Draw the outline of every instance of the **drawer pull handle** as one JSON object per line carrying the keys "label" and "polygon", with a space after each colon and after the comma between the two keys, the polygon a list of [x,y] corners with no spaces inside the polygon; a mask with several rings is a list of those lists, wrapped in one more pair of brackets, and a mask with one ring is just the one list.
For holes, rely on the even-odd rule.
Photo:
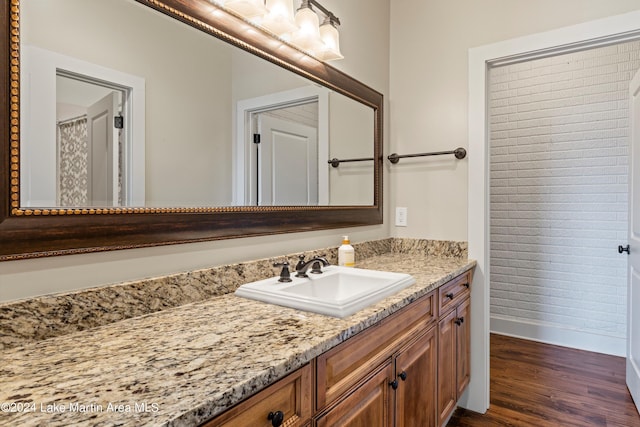
{"label": "drawer pull handle", "polygon": [[625,253],[630,254],[630,246],[628,245],[626,245],[626,247],[621,246],[623,245],[619,245],[618,248],[618,253],[621,254],[624,252],[627,252]]}
{"label": "drawer pull handle", "polygon": [[389,384],[395,391],[398,387],[398,382],[395,378],[394,380],[389,382]]}
{"label": "drawer pull handle", "polygon": [[469,283],[464,283],[463,286],[465,286],[468,290],[470,286]]}
{"label": "drawer pull handle", "polygon": [[281,426],[284,420],[284,413],[281,411],[277,411],[275,412],[270,412],[268,415],[267,419],[271,421],[273,427],[277,427]]}
{"label": "drawer pull handle", "polygon": [[403,381],[405,381],[407,378],[407,373],[404,371],[403,371],[397,376]]}
{"label": "drawer pull handle", "polygon": [[464,317],[460,317],[455,320],[455,322],[459,327],[463,322],[464,324]]}
{"label": "drawer pull handle", "polygon": [[453,293],[449,293],[445,295],[445,297],[450,299],[451,300],[455,299],[454,298],[454,294]]}

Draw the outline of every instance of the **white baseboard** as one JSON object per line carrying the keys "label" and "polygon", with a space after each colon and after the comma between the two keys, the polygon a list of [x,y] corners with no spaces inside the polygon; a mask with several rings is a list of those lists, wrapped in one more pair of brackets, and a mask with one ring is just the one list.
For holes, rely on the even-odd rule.
{"label": "white baseboard", "polygon": [[531,340],[556,345],[622,357],[626,357],[626,339],[566,328],[556,325],[521,320],[501,317],[492,315],[490,319],[490,332],[493,333]]}

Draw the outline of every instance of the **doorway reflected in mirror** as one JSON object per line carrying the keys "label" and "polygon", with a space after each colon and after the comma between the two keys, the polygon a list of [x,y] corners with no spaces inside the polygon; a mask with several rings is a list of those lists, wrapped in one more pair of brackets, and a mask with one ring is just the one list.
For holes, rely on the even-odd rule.
{"label": "doorway reflected in mirror", "polygon": [[128,99],[126,91],[109,87],[106,82],[97,82],[86,76],[81,77],[67,74],[58,70],[56,82],[57,178],[57,205],[62,207],[113,206],[122,206],[124,197],[122,192],[124,155],[123,143],[130,124],[125,127],[123,112],[127,108],[124,102]]}

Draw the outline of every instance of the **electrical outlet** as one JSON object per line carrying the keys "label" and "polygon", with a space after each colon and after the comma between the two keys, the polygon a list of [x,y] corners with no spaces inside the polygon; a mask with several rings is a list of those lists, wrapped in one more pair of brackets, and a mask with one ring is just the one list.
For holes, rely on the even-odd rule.
{"label": "electrical outlet", "polygon": [[397,226],[406,227],[407,225],[407,208],[405,207],[396,207],[395,224]]}

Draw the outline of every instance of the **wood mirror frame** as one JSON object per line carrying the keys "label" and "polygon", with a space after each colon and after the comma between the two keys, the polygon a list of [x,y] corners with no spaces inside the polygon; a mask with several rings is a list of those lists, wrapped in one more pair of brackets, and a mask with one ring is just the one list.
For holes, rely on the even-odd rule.
{"label": "wood mirror frame", "polygon": [[374,202],[370,206],[251,207],[146,208],[142,207],[26,209],[20,206],[20,0],[9,0],[2,3],[0,14],[0,43],[0,86],[3,90],[0,99],[0,165],[0,200],[0,261],[143,247],[326,229],[370,225],[382,223],[382,151],[383,95],[340,71],[285,44],[273,47],[273,38],[259,31],[241,31],[247,24],[232,15],[220,21],[212,20],[211,3],[206,0],[135,0],[143,4],[368,106],[374,111]]}

